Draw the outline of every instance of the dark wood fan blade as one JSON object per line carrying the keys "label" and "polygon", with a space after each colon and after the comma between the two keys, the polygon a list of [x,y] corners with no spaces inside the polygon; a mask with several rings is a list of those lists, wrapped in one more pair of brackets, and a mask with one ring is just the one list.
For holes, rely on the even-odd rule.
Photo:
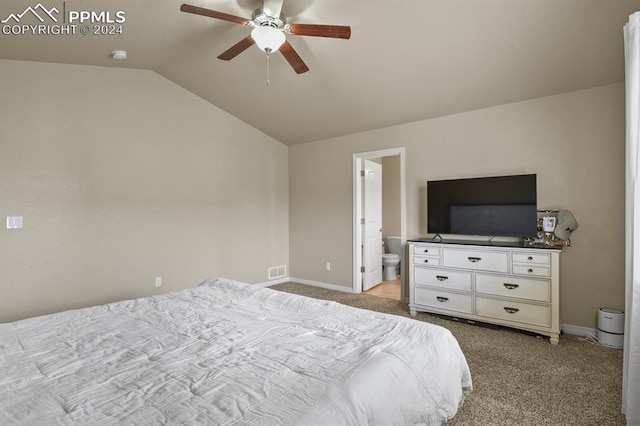
{"label": "dark wood fan blade", "polygon": [[297,74],[301,74],[310,70],[301,58],[293,48],[287,40],[280,46],[279,50]]}
{"label": "dark wood fan blade", "polygon": [[181,4],[180,10],[184,12],[200,15],[223,20],[243,25],[247,25],[246,24],[251,21],[248,19],[220,12],[204,8],[187,4]]}
{"label": "dark wood fan blade", "polygon": [[325,37],[336,38],[349,39],[351,35],[351,28],[347,26],[325,25],[307,24],[290,24],[289,29],[292,34],[297,35],[308,36]]}
{"label": "dark wood fan blade", "polygon": [[218,59],[225,60],[230,60],[238,55],[251,46],[255,43],[254,39],[249,35],[223,53],[218,56]]}

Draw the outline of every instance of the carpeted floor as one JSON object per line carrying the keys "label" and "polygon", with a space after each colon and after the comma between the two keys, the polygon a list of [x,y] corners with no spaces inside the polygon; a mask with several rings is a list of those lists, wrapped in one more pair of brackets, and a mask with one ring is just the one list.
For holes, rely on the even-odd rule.
{"label": "carpeted floor", "polygon": [[[490,329],[446,320],[424,313],[419,313],[416,319],[439,325],[449,329],[457,338],[470,366],[474,383],[474,392],[467,396],[458,413],[447,425],[625,425],[625,419],[621,412],[622,366],[623,350],[611,349],[588,343],[570,335],[561,336],[559,345],[553,347],[546,338],[540,338],[507,329]],[[333,301],[356,307],[409,317],[408,306],[402,302],[362,294],[356,295],[293,283],[285,283],[270,287],[277,290]]]}

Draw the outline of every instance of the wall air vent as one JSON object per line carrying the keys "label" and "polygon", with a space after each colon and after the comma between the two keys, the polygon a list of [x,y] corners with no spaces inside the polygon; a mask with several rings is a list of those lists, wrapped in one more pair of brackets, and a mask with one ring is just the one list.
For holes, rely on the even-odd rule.
{"label": "wall air vent", "polygon": [[286,265],[282,265],[280,266],[272,267],[268,268],[268,280],[272,280],[281,278],[286,277]]}

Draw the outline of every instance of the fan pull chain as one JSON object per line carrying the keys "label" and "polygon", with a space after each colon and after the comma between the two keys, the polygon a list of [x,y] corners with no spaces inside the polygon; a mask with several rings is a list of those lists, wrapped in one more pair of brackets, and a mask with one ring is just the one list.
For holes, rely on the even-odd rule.
{"label": "fan pull chain", "polygon": [[266,82],[267,84],[267,88],[270,84],[270,66],[269,62],[270,52],[267,52],[267,78]]}

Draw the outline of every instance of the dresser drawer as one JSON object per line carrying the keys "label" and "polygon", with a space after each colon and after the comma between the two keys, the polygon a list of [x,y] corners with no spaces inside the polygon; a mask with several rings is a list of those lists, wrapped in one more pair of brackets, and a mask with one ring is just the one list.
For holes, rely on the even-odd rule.
{"label": "dresser drawer", "polygon": [[471,291],[472,289],[472,272],[458,272],[449,270],[425,268],[416,266],[414,270],[414,280],[416,284],[426,285],[458,290]]}
{"label": "dresser drawer", "polygon": [[513,252],[512,255],[512,260],[514,263],[518,263],[538,265],[543,265],[550,266],[550,255],[547,253],[537,253],[529,252],[525,253]]}
{"label": "dresser drawer", "polygon": [[509,256],[509,252],[505,251],[488,251],[453,249],[444,248],[444,266],[485,271],[502,272],[508,272]]}
{"label": "dresser drawer", "polygon": [[513,264],[513,274],[524,275],[536,276],[545,277],[550,277],[550,268],[545,266],[525,265],[519,265]]}
{"label": "dresser drawer", "polygon": [[470,314],[472,313],[472,294],[460,294],[437,290],[419,287],[416,286],[414,290],[415,292],[415,303],[420,305],[433,307],[439,309],[443,309]]}
{"label": "dresser drawer", "polygon": [[546,327],[551,326],[550,313],[550,307],[548,306],[523,303],[503,300],[487,298],[476,296],[476,315],[493,318]]}
{"label": "dresser drawer", "polygon": [[438,257],[419,256],[415,255],[413,259],[414,265],[421,265],[436,266],[440,266],[441,264],[441,259]]}
{"label": "dresser drawer", "polygon": [[430,247],[419,245],[415,245],[413,248],[413,254],[415,255],[432,256],[439,257],[441,253],[441,249],[438,247]]}
{"label": "dresser drawer", "polygon": [[478,273],[476,276],[476,292],[486,294],[532,300],[544,302],[550,302],[550,280],[503,276],[491,275]]}

